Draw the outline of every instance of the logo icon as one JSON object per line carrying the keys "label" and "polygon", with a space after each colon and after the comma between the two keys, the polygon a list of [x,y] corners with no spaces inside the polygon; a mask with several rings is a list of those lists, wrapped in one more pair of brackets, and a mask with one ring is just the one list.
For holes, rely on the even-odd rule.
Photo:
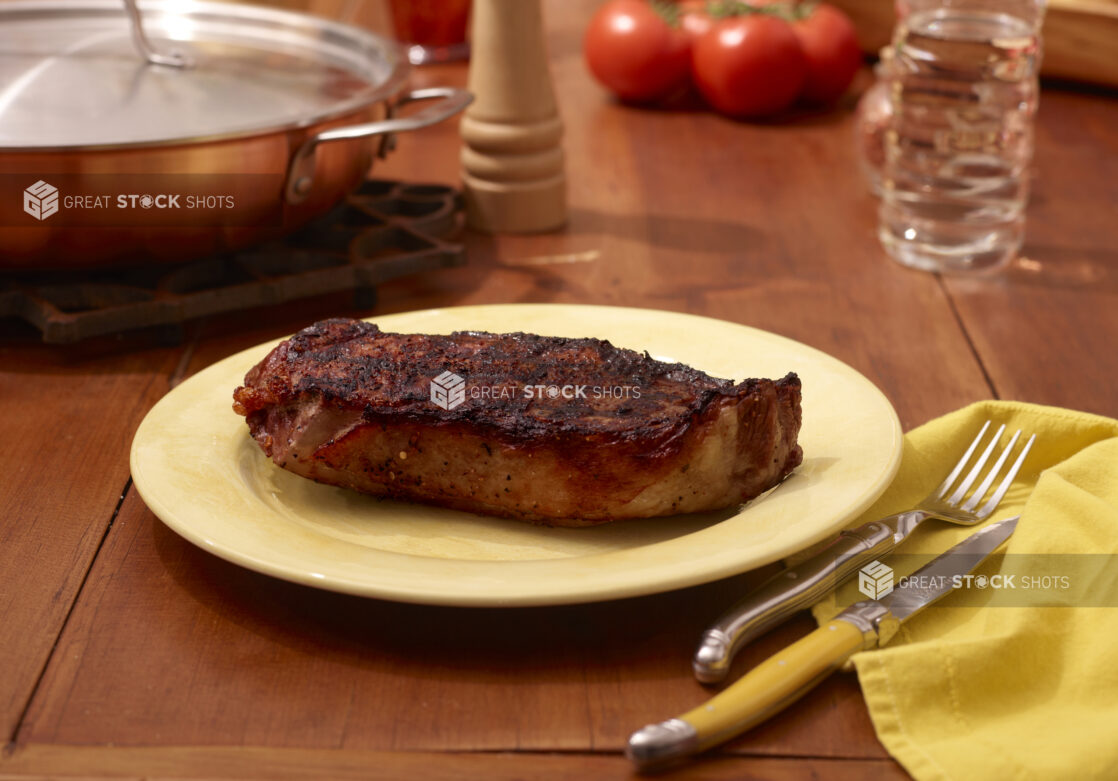
{"label": "logo icon", "polygon": [[447,370],[431,381],[431,401],[444,410],[452,410],[465,401],[465,379]]}
{"label": "logo icon", "polygon": [[894,574],[893,569],[879,561],[875,560],[861,568],[859,572],[858,585],[859,591],[871,599],[878,599],[891,593],[894,587]]}
{"label": "logo icon", "polygon": [[23,207],[24,211],[36,219],[42,221],[59,211],[59,200],[58,189],[42,180],[39,180],[24,190]]}

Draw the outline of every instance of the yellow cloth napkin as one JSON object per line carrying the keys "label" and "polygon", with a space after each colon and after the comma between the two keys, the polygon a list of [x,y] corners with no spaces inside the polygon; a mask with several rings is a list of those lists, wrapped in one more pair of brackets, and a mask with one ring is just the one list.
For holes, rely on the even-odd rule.
{"label": "yellow cloth napkin", "polygon": [[[901,467],[893,485],[855,525],[910,508],[937,486],[987,419],[1008,425],[1003,443],[1014,430],[1037,434],[1037,441],[1012,489],[990,520],[1022,514],[1016,530],[1001,554],[985,562],[976,574],[1043,575],[1047,561],[1074,581],[1070,597],[1035,606],[1028,597],[994,590],[955,592],[911,620],[887,646],[852,657],[879,740],[915,779],[998,779],[1118,779],[1118,606],[1118,524],[1118,420],[1025,403],[980,402],[926,424],[906,434]],[[975,530],[928,520],[897,551],[900,562],[919,559],[911,553],[939,554]],[[821,622],[860,598],[853,582],[813,610]],[[1041,556],[1032,554],[1097,554],[1090,556]]]}

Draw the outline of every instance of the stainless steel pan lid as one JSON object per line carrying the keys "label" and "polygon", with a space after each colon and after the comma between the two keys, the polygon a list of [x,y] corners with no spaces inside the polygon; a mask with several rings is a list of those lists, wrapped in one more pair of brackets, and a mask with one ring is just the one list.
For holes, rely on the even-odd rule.
{"label": "stainless steel pan lid", "polygon": [[126,9],[122,0],[11,0],[0,3],[0,148],[14,150],[80,149],[160,146],[227,138],[313,125],[397,94],[409,68],[397,44],[360,29],[305,15],[262,7],[184,0],[140,3],[145,31],[157,49],[183,51],[192,63],[186,69],[148,64],[136,50]]}

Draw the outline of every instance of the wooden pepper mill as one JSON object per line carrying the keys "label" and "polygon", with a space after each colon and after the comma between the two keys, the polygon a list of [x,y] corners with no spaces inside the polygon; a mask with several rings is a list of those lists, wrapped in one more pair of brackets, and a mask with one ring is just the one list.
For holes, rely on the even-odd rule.
{"label": "wooden pepper mill", "polygon": [[476,98],[461,120],[462,151],[461,160],[467,221],[471,228],[492,233],[522,233],[554,230],[566,222],[566,182],[561,144],[562,129],[546,59],[540,0],[474,0],[468,87]]}

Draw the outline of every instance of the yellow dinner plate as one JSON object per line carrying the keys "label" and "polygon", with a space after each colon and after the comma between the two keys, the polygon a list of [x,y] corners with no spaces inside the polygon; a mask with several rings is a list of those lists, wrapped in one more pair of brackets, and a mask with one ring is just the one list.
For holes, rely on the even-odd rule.
{"label": "yellow dinner plate", "polygon": [[245,420],[232,411],[232,393],[246,374],[276,343],[260,345],[227,358],[183,382],[158,403],[139,426],[130,454],[134,484],[153,513],[180,535],[213,554],[259,572],[320,588],[399,601],[464,606],[520,606],[588,602],[661,592],[724,578],[777,560],[830,535],[867,508],[885,489],[899,465],[902,439],[897,416],[884,395],[858,372],[820,351],[777,335],[726,322],[679,313],[609,307],[523,304],[447,308],[372,318],[386,332],[448,333],[455,330],[520,331],[556,336],[596,337],[670,361],[680,361],[720,378],[777,377],[794,370],[803,382],[802,466],[783,485],[741,508],[715,513],[618,522],[590,528],[554,528],[375,498],[309,481],[276,467],[250,438]]}

